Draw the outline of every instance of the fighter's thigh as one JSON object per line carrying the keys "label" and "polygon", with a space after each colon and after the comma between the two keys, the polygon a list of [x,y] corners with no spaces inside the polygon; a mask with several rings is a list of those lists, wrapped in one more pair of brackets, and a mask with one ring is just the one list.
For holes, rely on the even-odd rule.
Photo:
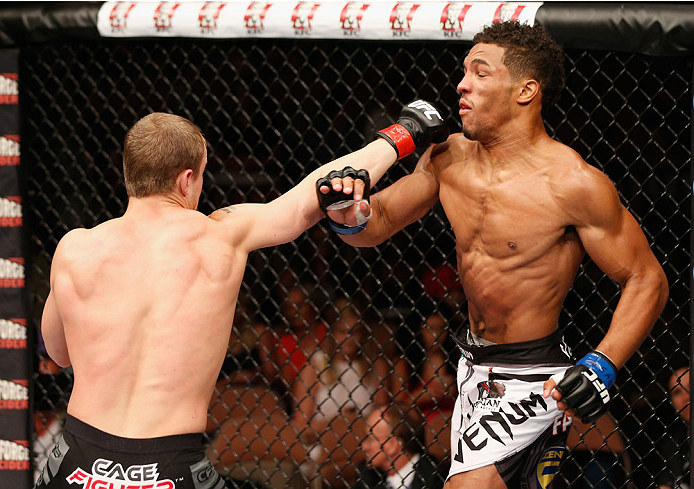
{"label": "fighter's thigh", "polygon": [[507,489],[507,486],[499,474],[496,466],[494,464],[454,475],[447,482],[443,489]]}

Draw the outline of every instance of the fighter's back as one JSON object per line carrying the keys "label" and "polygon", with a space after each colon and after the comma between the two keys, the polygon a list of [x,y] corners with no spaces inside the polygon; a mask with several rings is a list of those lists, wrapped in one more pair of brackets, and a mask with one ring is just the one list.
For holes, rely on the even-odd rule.
{"label": "fighter's back", "polygon": [[52,292],[64,329],[67,347],[76,378],[68,409],[69,414],[104,431],[125,437],[140,438],[202,431],[205,425],[207,406],[228,342],[237,293],[245,265],[246,255],[235,256],[233,247],[219,237],[214,228],[218,223],[197,212],[178,208],[152,209],[134,206],[123,217],[106,222],[90,230],[73,231],[63,239],[54,258]]}

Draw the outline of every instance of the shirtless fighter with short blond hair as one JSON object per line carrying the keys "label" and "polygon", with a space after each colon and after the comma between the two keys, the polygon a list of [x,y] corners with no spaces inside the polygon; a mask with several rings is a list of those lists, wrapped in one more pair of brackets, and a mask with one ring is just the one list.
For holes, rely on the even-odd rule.
{"label": "shirtless fighter with short blond hair", "polygon": [[[237,299],[249,251],[291,241],[324,217],[314,190],[316,179],[335,169],[349,165],[369,171],[375,183],[396,160],[395,150],[381,139],[315,170],[294,188],[270,203],[234,205],[214,212],[208,217],[196,211],[201,192],[207,157],[205,138],[192,123],[176,115],[153,113],[136,122],[126,137],[124,152],[124,174],[130,202],[124,215],[89,229],[74,229],[64,236],[56,249],[51,270],[51,290],[45,305],[41,328],[49,356],[61,366],[74,368],[74,387],[69,402],[65,433],[50,455],[36,488],[105,487],[137,489],[221,489],[225,484],[204,455],[202,440],[211,395],[227,349]],[[412,145],[428,146],[431,141],[444,141],[449,132],[441,118],[404,130]],[[361,199],[369,189],[347,177],[341,192],[347,198]]]}

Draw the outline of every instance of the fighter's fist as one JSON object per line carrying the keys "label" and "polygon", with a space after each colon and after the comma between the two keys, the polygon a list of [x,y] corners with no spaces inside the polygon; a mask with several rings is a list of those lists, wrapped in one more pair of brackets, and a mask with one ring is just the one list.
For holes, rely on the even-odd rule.
{"label": "fighter's fist", "polygon": [[431,144],[445,141],[449,135],[449,130],[438,110],[429,102],[422,100],[415,100],[403,108],[396,124],[377,132],[374,136],[383,138],[395,148],[399,159],[411,154],[416,148],[425,149]]}
{"label": "fighter's fist", "polygon": [[616,376],[616,367],[608,357],[600,352],[594,351],[579,360],[575,366],[568,369],[561,380],[556,384],[556,389],[561,396],[560,400],[585,423],[591,423],[607,412],[610,398],[609,389],[614,383]]}
{"label": "fighter's fist", "polygon": [[320,208],[326,213],[330,227],[339,234],[344,234],[348,235],[355,234],[363,230],[371,216],[371,211],[368,201],[370,193],[370,178],[367,170],[356,170],[348,166],[341,170],[333,170],[328,175],[317,180],[316,189]]}

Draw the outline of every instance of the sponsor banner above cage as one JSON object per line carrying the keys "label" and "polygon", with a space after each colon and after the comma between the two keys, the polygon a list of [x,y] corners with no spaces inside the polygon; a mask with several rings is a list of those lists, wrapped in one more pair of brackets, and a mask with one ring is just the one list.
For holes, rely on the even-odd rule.
{"label": "sponsor banner above cage", "polygon": [[541,2],[508,3],[498,2],[457,2],[435,1],[405,2],[361,2],[357,1],[337,2],[282,1],[278,2],[131,2],[105,2],[99,10],[97,24],[100,35],[106,37],[158,37],[225,38],[289,38],[391,40],[397,39],[428,40],[470,40],[484,25],[503,20],[513,20],[533,24]]}
{"label": "sponsor banner above cage", "polygon": [[[694,54],[694,2],[534,2],[526,3],[421,1],[417,2],[395,2],[380,0],[365,2],[334,1],[310,2],[280,0],[276,2],[77,2],[0,2],[0,46],[22,46],[29,43],[62,42],[67,39],[94,40],[105,38],[155,37],[226,38],[313,38],[381,40],[439,40],[468,42],[480,27],[495,20],[512,19],[542,25],[565,48],[632,52],[657,56],[680,56]],[[1,80],[11,93],[11,80]]]}

